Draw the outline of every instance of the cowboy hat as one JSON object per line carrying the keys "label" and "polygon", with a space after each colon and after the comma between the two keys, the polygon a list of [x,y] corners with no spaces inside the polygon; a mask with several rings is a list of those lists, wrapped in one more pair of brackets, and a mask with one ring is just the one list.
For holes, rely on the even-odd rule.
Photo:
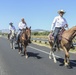
{"label": "cowboy hat", "polygon": [[23,18],[20,20],[24,20],[24,18]]}
{"label": "cowboy hat", "polygon": [[62,13],[65,14],[65,11],[63,10],[59,10],[58,13]]}
{"label": "cowboy hat", "polygon": [[9,25],[12,25],[14,23],[10,22]]}

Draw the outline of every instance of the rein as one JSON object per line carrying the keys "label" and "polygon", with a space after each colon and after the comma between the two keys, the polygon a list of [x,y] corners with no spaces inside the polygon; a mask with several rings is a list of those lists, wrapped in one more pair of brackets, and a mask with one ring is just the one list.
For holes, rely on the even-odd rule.
{"label": "rein", "polygon": [[74,32],[72,37],[69,39],[68,39],[64,37],[61,38],[68,40],[66,41],[70,42],[72,41],[72,40],[76,35],[76,33]]}
{"label": "rein", "polygon": [[66,41],[70,42],[72,41],[64,37],[61,38],[68,40]]}

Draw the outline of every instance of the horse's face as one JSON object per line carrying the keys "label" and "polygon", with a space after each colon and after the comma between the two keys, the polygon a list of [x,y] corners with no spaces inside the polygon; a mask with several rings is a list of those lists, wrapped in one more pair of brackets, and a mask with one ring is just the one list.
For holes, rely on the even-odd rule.
{"label": "horse's face", "polygon": [[15,31],[13,29],[10,34],[10,36],[11,38],[15,36]]}
{"label": "horse's face", "polygon": [[31,26],[30,28],[26,28],[26,33],[28,37],[28,40],[30,40],[31,36]]}

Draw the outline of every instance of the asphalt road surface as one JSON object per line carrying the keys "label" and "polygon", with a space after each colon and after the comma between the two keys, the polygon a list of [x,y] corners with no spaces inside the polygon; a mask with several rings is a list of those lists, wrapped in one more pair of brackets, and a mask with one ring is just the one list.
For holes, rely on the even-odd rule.
{"label": "asphalt road surface", "polygon": [[49,55],[50,49],[45,47],[44,47],[33,44],[30,44],[27,48],[27,52],[29,57],[28,58],[27,60],[22,54],[18,54],[18,49],[13,50],[13,49],[10,48],[9,40],[5,39],[7,38],[0,37],[0,75],[76,75],[76,54],[70,54],[70,59],[72,68],[69,69],[63,65],[64,53],[65,52],[60,51],[56,51],[55,54],[57,58],[57,63],[54,63],[53,60],[48,58],[49,57],[48,53]]}

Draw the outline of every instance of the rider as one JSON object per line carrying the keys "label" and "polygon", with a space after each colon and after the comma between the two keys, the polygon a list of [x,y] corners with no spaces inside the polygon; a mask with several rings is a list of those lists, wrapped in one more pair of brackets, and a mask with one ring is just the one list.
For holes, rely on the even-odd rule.
{"label": "rider", "polygon": [[23,17],[21,20],[21,21],[18,26],[19,29],[17,35],[17,41],[18,43],[18,38],[23,28],[24,30],[27,26],[26,22],[25,21]]}
{"label": "rider", "polygon": [[68,27],[68,25],[66,19],[62,16],[66,13],[65,12],[64,10],[59,10],[58,12],[59,16],[56,16],[53,21],[51,28],[52,32],[54,29],[54,41],[53,50],[56,50],[57,42],[55,42],[59,39],[57,37],[58,35],[58,34],[62,28]]}
{"label": "rider", "polygon": [[9,24],[9,29],[10,33],[9,33],[10,35],[13,30],[16,31],[15,27],[11,21]]}

